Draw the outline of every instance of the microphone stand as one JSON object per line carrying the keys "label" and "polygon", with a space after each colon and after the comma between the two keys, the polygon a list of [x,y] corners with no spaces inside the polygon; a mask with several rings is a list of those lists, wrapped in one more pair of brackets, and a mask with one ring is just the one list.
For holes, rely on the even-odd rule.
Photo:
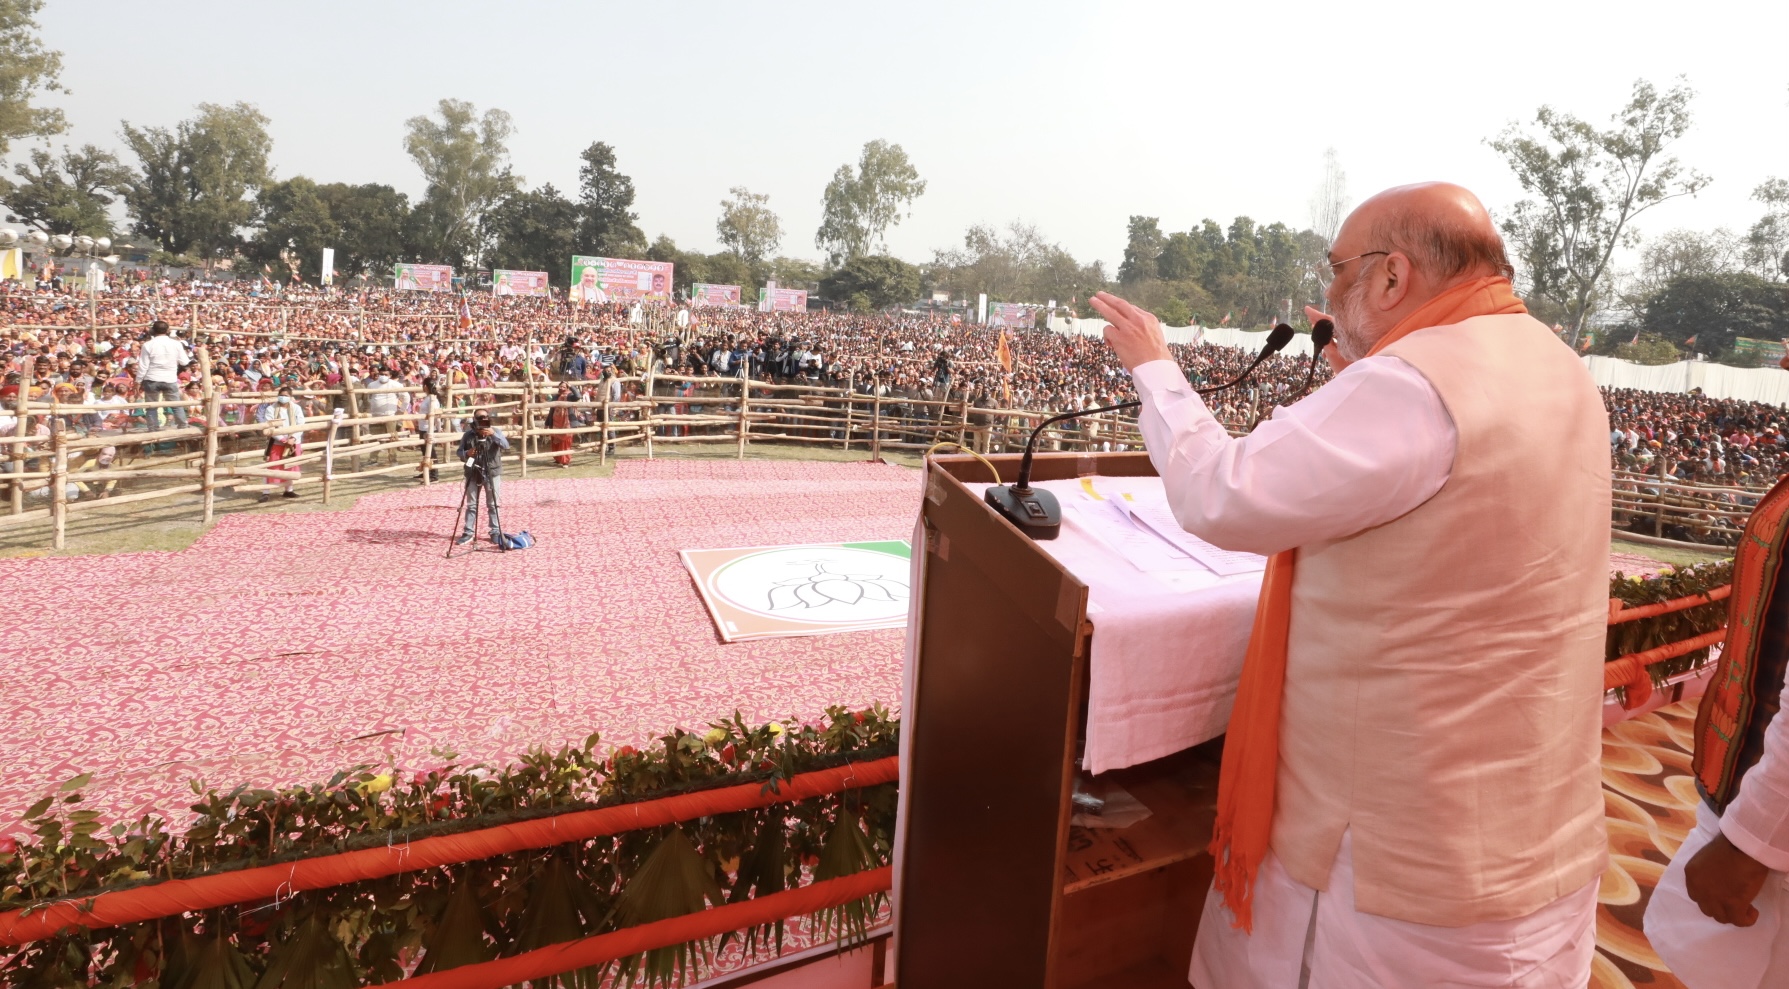
{"label": "microphone stand", "polygon": [[[1140,399],[1106,406],[1058,414],[1045,419],[1031,432],[1021,461],[1018,479],[1013,485],[995,485],[986,490],[984,500],[997,512],[1022,531],[1039,540],[1055,539],[1059,534],[1061,522],[1060,503],[1051,491],[1030,487],[1030,480],[1036,444],[1043,431],[1055,423],[1097,414],[1141,407]],[[1295,335],[1290,325],[1282,323],[1274,327],[1262,349],[1248,367],[1237,377],[1223,384],[1194,390],[1199,395],[1209,395],[1234,387],[1249,377],[1262,362],[1285,347]]]}

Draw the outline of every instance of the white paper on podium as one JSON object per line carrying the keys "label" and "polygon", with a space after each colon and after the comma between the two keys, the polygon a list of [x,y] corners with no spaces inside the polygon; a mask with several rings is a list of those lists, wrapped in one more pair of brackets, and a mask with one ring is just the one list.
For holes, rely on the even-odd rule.
{"label": "white paper on podium", "polygon": [[1161,497],[1120,499],[1114,501],[1142,527],[1218,574],[1226,576],[1242,573],[1265,571],[1266,557],[1252,553],[1224,550],[1183,529],[1166,502],[1165,494],[1158,493]]}
{"label": "white paper on podium", "polygon": [[[1036,544],[1089,588],[1089,618],[1095,628],[1091,653],[1084,767],[1095,774],[1163,757],[1221,735],[1227,724],[1259,593],[1261,574],[1253,571],[1221,576],[1188,557],[1176,557],[1173,548],[1153,532],[1143,532],[1123,510],[1106,502],[1129,495],[1132,502],[1165,501],[1159,477],[1094,477],[1033,483],[1056,494],[1065,511],[1060,537]],[[1150,546],[1148,553],[1126,554],[1125,546]],[[969,484],[978,496],[989,485]],[[1138,535],[1155,543],[1135,544]]]}

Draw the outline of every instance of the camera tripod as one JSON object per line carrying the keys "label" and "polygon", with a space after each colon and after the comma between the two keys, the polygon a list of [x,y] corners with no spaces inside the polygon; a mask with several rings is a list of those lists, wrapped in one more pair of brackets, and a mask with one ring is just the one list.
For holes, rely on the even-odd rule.
{"label": "camera tripod", "polygon": [[[495,523],[500,517],[495,488],[490,483],[490,478],[482,467],[468,466],[469,475],[462,484],[462,497],[455,513],[447,547],[446,558],[451,558],[464,523],[464,511],[469,493],[475,485],[482,490],[486,514]],[[475,552],[478,538],[477,517],[473,521],[473,541],[469,544]],[[493,541],[501,552],[508,552],[507,540],[499,538]]]}

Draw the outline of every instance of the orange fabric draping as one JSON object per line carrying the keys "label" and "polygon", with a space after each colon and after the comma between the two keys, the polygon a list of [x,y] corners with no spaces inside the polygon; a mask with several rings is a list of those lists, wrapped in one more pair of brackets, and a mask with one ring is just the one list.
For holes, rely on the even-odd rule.
{"label": "orange fabric draping", "polygon": [[1619,599],[1611,598],[1609,624],[1614,625],[1678,611],[1726,599],[1731,595],[1732,585],[1724,585],[1705,592],[1659,602],[1627,608]]}
{"label": "orange fabric draping", "polygon": [[1651,697],[1652,686],[1647,667],[1651,664],[1678,657],[1722,642],[1726,634],[1724,627],[1690,639],[1666,644],[1637,653],[1628,654],[1605,663],[1604,674],[1604,690],[1627,687],[1625,709],[1634,709]]}
{"label": "orange fabric draping", "polygon": [[[1255,875],[1270,844],[1278,760],[1278,749],[1296,549],[1273,554],[1267,564],[1222,757],[1216,823],[1209,848],[1215,860],[1214,886],[1222,893],[1238,927],[1252,931],[1251,893]],[[1526,313],[1526,309],[1506,278],[1489,276],[1461,282],[1428,300],[1394,326],[1372,348],[1369,357],[1419,329],[1455,324],[1476,316]]]}
{"label": "orange fabric draping", "polygon": [[605,963],[650,950],[686,943],[839,906],[892,888],[892,865],[812,884],[800,888],[577,940],[548,946],[512,956],[380,985],[412,987],[419,989],[495,989]]}
{"label": "orange fabric draping", "polygon": [[116,926],[217,907],[279,897],[403,873],[732,812],[749,810],[897,780],[898,756],[891,757],[800,774],[773,791],[756,782],[597,809],[578,811],[473,831],[194,878],[175,880],[60,902],[30,910],[0,913],[0,946],[16,946],[77,927],[94,928]]}

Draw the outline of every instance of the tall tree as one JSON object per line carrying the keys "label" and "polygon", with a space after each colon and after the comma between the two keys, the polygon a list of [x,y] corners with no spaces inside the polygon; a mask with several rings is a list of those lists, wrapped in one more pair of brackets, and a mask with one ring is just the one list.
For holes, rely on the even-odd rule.
{"label": "tall tree", "polygon": [[900,145],[877,139],[864,144],[855,173],[849,164],[840,166],[824,191],[822,222],[816,233],[815,245],[828,253],[830,263],[836,266],[849,259],[878,250],[886,252],[886,232],[910,212],[912,202],[925,192],[926,185]]}
{"label": "tall tree", "polygon": [[64,148],[59,157],[44,149],[31,149],[28,162],[16,165],[14,171],[19,183],[0,179],[0,200],[23,221],[49,232],[111,237],[115,230],[109,209],[131,182],[131,173],[114,154],[89,144],[77,150]]}
{"label": "tall tree", "polygon": [[1128,285],[1158,277],[1158,260],[1164,248],[1165,240],[1160,228],[1159,218],[1133,215],[1128,219],[1126,248],[1118,273],[1120,282]]}
{"label": "tall tree", "polygon": [[860,255],[846,261],[822,280],[821,289],[826,298],[844,303],[854,310],[867,310],[911,303],[917,298],[921,289],[920,271],[911,264],[888,255]]}
{"label": "tall tree", "polygon": [[1327,243],[1332,242],[1346,216],[1350,204],[1346,184],[1346,175],[1341,166],[1336,148],[1330,147],[1324,153],[1324,177],[1315,191],[1309,204],[1311,229]]}
{"label": "tall tree", "polygon": [[493,266],[519,270],[546,271],[552,283],[564,285],[569,275],[569,258],[576,252],[580,215],[579,206],[564,196],[550,183],[535,190],[514,193],[500,202],[486,219],[495,240],[489,259]]}
{"label": "tall tree", "polygon": [[209,258],[229,253],[241,242],[239,231],[252,223],[256,215],[255,194],[270,181],[269,158],[272,142],[266,130],[269,119],[250,104],[238,103],[231,106],[199,104],[197,116],[179,123],[174,129],[122,125],[124,139],[139,161],[139,172],[124,195],[138,234],[155,239],[164,250],[179,254],[196,253]]}
{"label": "tall tree", "polygon": [[1067,303],[1103,288],[1106,278],[1098,263],[1083,265],[1059,245],[1051,243],[1033,226],[1015,221],[1003,232],[986,225],[971,226],[965,234],[963,248],[936,251],[926,273],[930,287],[968,298],[984,292],[994,301],[1042,303],[1054,299]]}
{"label": "tall tree", "polygon": [[481,116],[472,102],[444,98],[437,103],[436,118],[417,116],[406,121],[405,149],[421,170],[428,187],[413,216],[419,248],[428,259],[461,265],[478,260],[491,239],[484,222],[487,212],[518,187],[519,179],[509,168],[507,142],[514,130],[510,114],[498,108],[487,109]]}
{"label": "tall tree", "polygon": [[[599,141],[591,144],[581,153],[578,242],[579,253],[628,258],[640,257],[647,248],[646,237],[636,224],[638,217],[632,210],[636,192],[631,178],[619,171],[616,153],[610,145]],[[561,261],[561,266],[569,265],[569,257]]]}
{"label": "tall tree", "polygon": [[33,100],[43,92],[60,90],[61,53],[43,48],[36,19],[44,0],[0,0],[0,157],[8,153],[12,141],[23,138],[51,136],[65,130],[66,122],[61,110],[33,105]]}
{"label": "tall tree", "polygon": [[729,190],[729,198],[721,202],[722,212],[715,226],[722,246],[749,264],[756,265],[773,256],[782,238],[782,231],[778,217],[768,206],[769,195],[752,193],[746,187],[734,187]]}
{"label": "tall tree", "polygon": [[301,176],[267,185],[258,197],[263,225],[247,251],[253,259],[272,268],[275,276],[284,280],[290,273],[314,284],[320,277],[321,250],[336,246],[339,228],[317,183],[308,178]]}
{"label": "tall tree", "polygon": [[1689,339],[1695,338],[1695,351],[1722,356],[1732,349],[1736,336],[1775,341],[1789,336],[1789,285],[1769,281],[1747,272],[1705,275],[1687,275],[1673,280],[1647,300],[1641,319],[1641,327],[1680,346],[1689,346]]}
{"label": "tall tree", "polygon": [[394,263],[414,252],[407,251],[405,237],[411,210],[407,195],[388,185],[370,183],[364,184],[328,183],[318,187],[318,194],[326,202],[335,230],[336,270],[344,275],[385,275]]}
{"label": "tall tree", "polygon": [[1765,277],[1780,280],[1789,280],[1789,179],[1770,178],[1754,190],[1752,197],[1766,206],[1766,214],[1751,227],[1746,239],[1745,260],[1747,266]]}
{"label": "tall tree", "polygon": [[1501,154],[1530,198],[1518,203],[1503,229],[1513,243],[1531,291],[1561,306],[1575,341],[1606,288],[1610,262],[1617,248],[1634,243],[1633,219],[1660,203],[1698,192],[1710,181],[1666,154],[1666,149],[1686,132],[1691,123],[1690,104],[1694,92],[1682,81],[1662,94],[1645,79],[1636,81],[1629,102],[1612,116],[1613,126],[1603,129],[1545,105],[1537,111],[1534,131],[1513,124],[1488,144]]}

